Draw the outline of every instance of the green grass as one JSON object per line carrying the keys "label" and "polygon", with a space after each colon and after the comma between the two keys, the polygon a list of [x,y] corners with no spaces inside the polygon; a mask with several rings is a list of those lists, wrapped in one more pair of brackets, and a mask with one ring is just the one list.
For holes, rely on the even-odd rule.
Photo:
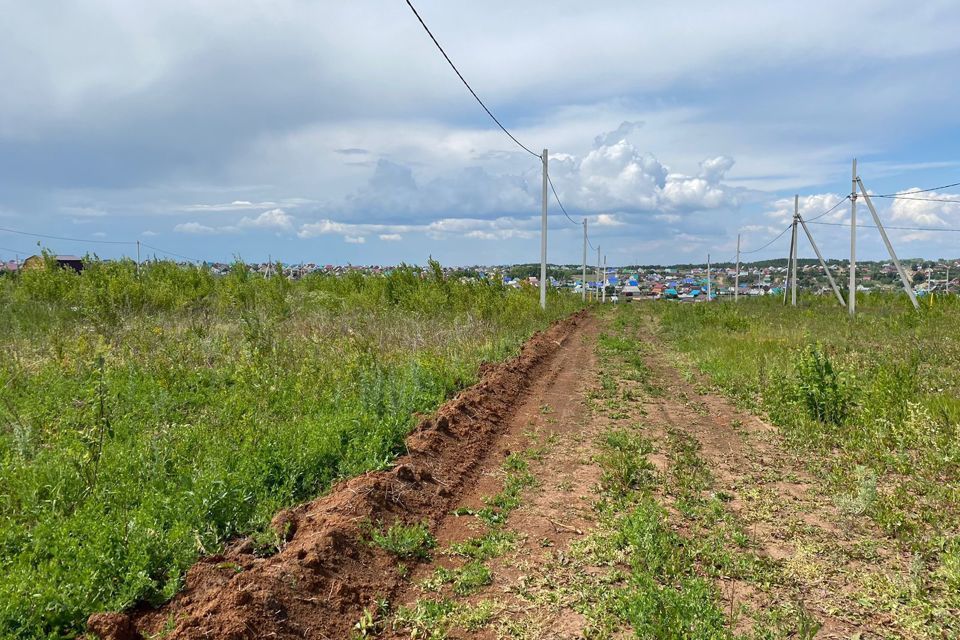
{"label": "green grass", "polygon": [[691,305],[653,304],[636,306],[631,313],[657,320],[663,335],[718,387],[744,407],[768,417],[820,478],[850,526],[869,522],[915,558],[909,588],[899,589],[896,596],[878,597],[874,605],[924,636],[936,637],[957,629],[944,623],[943,612],[957,609],[960,599],[955,588],[960,508],[960,414],[960,299],[942,297],[914,312],[904,296],[872,294],[859,301],[857,319],[849,320],[846,310],[827,298],[802,298],[798,308],[784,307],[774,299],[742,300],[739,304]]}
{"label": "green grass", "polygon": [[447,280],[436,265],[425,271],[403,268],[381,277],[351,274],[338,278],[314,274],[296,283],[281,277],[265,279],[237,264],[228,276],[214,277],[209,270],[158,262],[145,265],[138,278],[133,262],[90,262],[81,276],[67,271],[38,271],[0,277],[0,567],[0,638],[56,638],[78,634],[88,613],[166,600],[180,588],[183,574],[201,553],[215,553],[228,538],[254,533],[264,554],[280,545],[267,526],[276,510],[320,495],[337,479],[388,466],[420,413],[428,413],[474,379],[480,363],[508,358],[533,331],[579,307],[579,300],[551,294],[549,313],[540,311],[534,291],[514,291],[493,283]]}
{"label": "green grass", "polygon": [[436,540],[425,525],[421,523],[410,525],[406,525],[400,522],[396,522],[384,530],[375,529],[371,530],[371,543],[400,559],[406,560],[411,559],[429,559],[431,550],[436,546]]}

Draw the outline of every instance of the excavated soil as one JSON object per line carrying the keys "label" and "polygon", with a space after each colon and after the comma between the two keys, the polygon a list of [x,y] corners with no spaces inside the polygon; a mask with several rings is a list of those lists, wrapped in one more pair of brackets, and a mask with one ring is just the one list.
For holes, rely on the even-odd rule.
{"label": "excavated soil", "polygon": [[277,554],[266,558],[255,557],[251,540],[239,540],[219,554],[202,559],[189,570],[183,591],[162,607],[92,615],[88,622],[89,631],[104,640],[135,640],[159,634],[168,640],[275,638],[346,638],[363,611],[378,598],[391,597],[403,584],[394,557],[365,541],[368,523],[425,522],[434,530],[467,491],[472,491],[484,468],[503,460],[499,441],[509,428],[510,420],[537,381],[557,375],[560,367],[553,367],[559,353],[570,348],[569,340],[590,318],[582,311],[533,336],[523,347],[520,355],[502,364],[484,367],[481,380],[442,406],[435,415],[423,420],[406,440],[407,453],[388,471],[372,472],[337,484],[328,495],[278,514],[273,524],[285,534],[286,541]]}

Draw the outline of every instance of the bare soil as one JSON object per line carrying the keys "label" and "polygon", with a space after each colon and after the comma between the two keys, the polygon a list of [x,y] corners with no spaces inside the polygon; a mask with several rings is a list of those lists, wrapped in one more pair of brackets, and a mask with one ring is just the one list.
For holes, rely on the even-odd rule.
{"label": "bare soil", "polygon": [[[250,540],[236,541],[222,554],[202,559],[189,572],[183,592],[161,608],[91,616],[89,629],[106,640],[127,640],[161,634],[165,638],[349,638],[360,616],[380,599],[389,600],[392,613],[426,599],[447,598],[466,608],[490,605],[491,620],[471,631],[461,625],[446,631],[451,638],[539,638],[628,637],[626,628],[591,628],[590,612],[602,607],[611,588],[619,587],[615,566],[593,566],[575,549],[602,526],[595,511],[601,470],[596,460],[599,436],[612,428],[637,428],[656,445],[648,459],[665,479],[677,462],[668,442],[679,433],[694,440],[713,481],[712,492],[725,495],[725,506],[749,533],[749,549],[772,563],[780,579],[769,585],[721,577],[717,589],[734,631],[748,633],[767,610],[789,601],[819,622],[818,638],[913,637],[910,631],[877,614],[871,585],[909,571],[907,558],[867,524],[843,514],[799,458],[782,443],[775,428],[712,392],[708,383],[657,337],[654,326],[641,329],[648,382],[619,376],[615,393],[598,402],[600,366],[595,350],[603,319],[580,313],[531,338],[517,358],[485,369],[481,380],[424,420],[407,440],[408,451],[390,471],[372,473],[338,484],[328,495],[277,515],[276,523],[289,539],[272,558],[255,558]],[[529,470],[536,480],[502,527],[517,539],[511,550],[488,561],[492,581],[467,595],[457,596],[448,584],[432,590],[424,586],[438,570],[463,567],[465,560],[443,550],[485,532],[477,517],[453,514],[479,509],[504,486],[504,460],[512,453],[533,450]],[[367,523],[425,522],[439,541],[434,557],[399,571],[396,559],[365,541]],[[672,528],[688,534],[683,516],[672,508],[669,491],[657,489],[657,497],[666,506]],[[385,638],[410,637],[410,630],[380,621],[378,632]]]}
{"label": "bare soil", "polygon": [[219,554],[204,558],[188,571],[183,591],[160,609],[143,608],[127,613],[94,614],[87,622],[90,632],[105,640],[127,640],[157,635],[170,640],[213,638],[231,640],[251,638],[346,638],[364,610],[378,598],[390,597],[403,582],[392,556],[365,541],[367,523],[423,522],[435,529],[465,492],[473,489],[491,463],[502,459],[502,441],[519,406],[572,364],[560,356],[573,348],[570,338],[591,321],[585,313],[578,313],[533,336],[523,347],[520,355],[502,364],[485,367],[481,380],[442,406],[435,415],[423,420],[406,441],[408,453],[399,457],[393,470],[366,474],[336,485],[328,495],[278,514],[274,522],[287,539],[277,554],[266,558],[255,557],[251,540],[239,540]]}

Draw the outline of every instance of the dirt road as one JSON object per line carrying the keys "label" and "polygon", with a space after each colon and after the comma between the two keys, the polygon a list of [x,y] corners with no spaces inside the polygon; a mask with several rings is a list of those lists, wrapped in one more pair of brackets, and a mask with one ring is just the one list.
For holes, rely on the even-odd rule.
{"label": "dirt road", "polygon": [[[893,631],[858,594],[863,575],[897,567],[898,556],[876,547],[865,557],[863,532],[856,534],[765,422],[739,411],[714,393],[662,342],[642,315],[623,312],[577,316],[530,340],[518,358],[487,370],[481,381],[429,417],[408,440],[409,453],[392,469],[345,482],[327,496],[276,517],[281,549],[270,557],[258,557],[249,541],[240,541],[222,555],[205,559],[190,572],[184,592],[163,608],[92,617],[90,629],[105,638],[344,638],[348,637],[421,638],[557,638],[657,636],[672,632],[673,637],[886,637]],[[648,502],[656,503],[658,548],[669,556],[677,578],[643,585],[650,560],[631,539],[625,514]],[[706,613],[676,607],[673,631],[663,631],[663,607],[680,585],[706,585],[697,603]],[[708,636],[692,630],[711,612],[719,616],[718,631]],[[646,602],[644,588],[657,591],[656,607]]]}

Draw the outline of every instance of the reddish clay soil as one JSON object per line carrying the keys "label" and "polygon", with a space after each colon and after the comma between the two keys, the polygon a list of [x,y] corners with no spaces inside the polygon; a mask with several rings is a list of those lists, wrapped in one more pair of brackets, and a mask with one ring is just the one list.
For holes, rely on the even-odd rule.
{"label": "reddish clay soil", "polygon": [[572,364],[557,355],[575,347],[569,339],[591,320],[581,312],[532,337],[516,357],[500,365],[485,367],[481,381],[442,406],[435,415],[422,421],[406,441],[408,453],[398,458],[393,470],[369,473],[338,484],[327,496],[278,514],[273,521],[278,531],[285,531],[287,540],[279,552],[268,558],[255,557],[251,540],[239,540],[219,554],[202,559],[188,571],[184,590],[163,607],[122,613],[94,614],[88,621],[89,631],[104,640],[134,640],[158,634],[167,639],[346,638],[363,611],[378,598],[391,597],[403,586],[395,558],[365,542],[364,526],[368,523],[425,522],[434,530],[467,493],[472,493],[484,470],[500,464],[503,454],[502,437],[509,432],[515,414],[535,386],[541,386]]}

